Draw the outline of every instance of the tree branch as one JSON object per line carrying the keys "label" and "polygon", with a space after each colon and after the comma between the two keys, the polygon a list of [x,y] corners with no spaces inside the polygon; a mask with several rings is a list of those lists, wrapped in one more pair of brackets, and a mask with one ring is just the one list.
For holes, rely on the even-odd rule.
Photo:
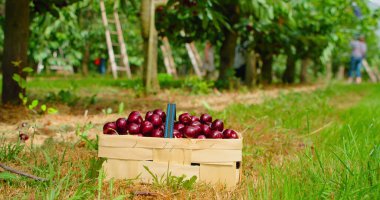
{"label": "tree branch", "polygon": [[23,176],[33,179],[37,181],[47,181],[47,179],[35,176],[21,171],[19,171],[3,164],[4,163],[0,163],[0,167],[7,171]]}

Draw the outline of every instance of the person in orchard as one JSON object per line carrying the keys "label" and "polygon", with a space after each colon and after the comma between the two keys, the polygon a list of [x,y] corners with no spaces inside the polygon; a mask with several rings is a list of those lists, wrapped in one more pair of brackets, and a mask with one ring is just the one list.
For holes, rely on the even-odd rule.
{"label": "person in orchard", "polygon": [[358,39],[351,41],[350,45],[352,49],[351,56],[350,64],[349,77],[349,83],[352,83],[354,80],[355,78],[355,82],[359,84],[362,80],[361,75],[361,64],[366,54],[367,48],[365,41],[364,36],[359,36]]}

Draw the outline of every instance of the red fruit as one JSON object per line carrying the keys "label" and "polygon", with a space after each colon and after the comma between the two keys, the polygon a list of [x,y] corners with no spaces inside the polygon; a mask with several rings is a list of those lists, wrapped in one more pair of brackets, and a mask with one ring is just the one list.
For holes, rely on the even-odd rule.
{"label": "red fruit", "polygon": [[179,120],[182,124],[187,125],[189,125],[191,122],[191,115],[188,113],[184,113],[179,116]]}
{"label": "red fruit", "polygon": [[190,138],[195,138],[199,135],[200,129],[199,127],[197,128],[193,126],[186,126],[186,127],[182,129],[182,133],[183,133],[185,137]]}
{"label": "red fruit", "polygon": [[157,109],[153,111],[153,113],[159,115],[161,117],[162,121],[165,121],[166,117],[166,113],[160,109]]}
{"label": "red fruit", "polygon": [[165,125],[163,123],[159,128],[163,130],[165,130]]}
{"label": "red fruit", "polygon": [[153,124],[151,122],[147,121],[143,121],[141,125],[140,126],[140,131],[143,135],[147,136],[150,135],[154,128]]}
{"label": "red fruit", "polygon": [[207,123],[203,123],[211,127],[212,122],[205,122]]}
{"label": "red fruit", "polygon": [[211,125],[211,129],[214,130],[223,131],[224,127],[224,125],[223,121],[222,121],[218,119],[217,119],[213,121]]}
{"label": "red fruit", "polygon": [[202,131],[200,127],[201,126],[192,126],[195,127],[196,131],[196,136],[200,135]]}
{"label": "red fruit", "polygon": [[230,138],[228,139],[238,139],[239,137],[237,133],[235,132],[236,133],[232,133]]}
{"label": "red fruit", "polygon": [[179,122],[175,122],[174,125],[174,130],[182,131],[180,130],[182,129],[186,126],[185,125]]}
{"label": "red fruit", "polygon": [[127,134],[127,120],[124,118],[120,118],[116,120],[117,131],[120,135],[124,135]]}
{"label": "red fruit", "polygon": [[210,135],[210,138],[215,139],[222,139],[223,137],[223,133],[219,131],[215,130],[213,130]]}
{"label": "red fruit", "polygon": [[128,123],[128,130],[129,134],[136,135],[134,134],[139,134],[140,132],[140,126],[138,124],[134,123],[130,123],[129,125]]}
{"label": "red fruit", "polygon": [[190,125],[193,126],[198,126],[203,125],[198,121],[193,121],[193,123],[192,121]]}
{"label": "red fruit", "polygon": [[22,141],[27,141],[29,138],[30,137],[26,134],[22,133],[19,134],[19,139]]}
{"label": "red fruit", "polygon": [[183,138],[183,134],[178,130],[175,130],[174,128],[173,133],[174,137],[177,138]]}
{"label": "red fruit", "polygon": [[103,127],[103,134],[112,135],[117,134],[117,127],[115,122],[107,122]]}
{"label": "red fruit", "polygon": [[151,134],[151,137],[163,137],[164,135],[164,133],[162,129],[154,129]]}
{"label": "red fruit", "polygon": [[152,123],[154,127],[158,127],[162,125],[163,123],[162,119],[159,115],[155,114],[153,114],[148,120]]}
{"label": "red fruit", "polygon": [[211,132],[211,130],[210,126],[203,124],[200,125],[201,130],[201,134],[206,135],[204,136],[209,137]]}
{"label": "red fruit", "polygon": [[212,117],[208,114],[204,113],[206,114],[202,114],[200,117],[200,120],[201,122],[206,124],[206,123],[210,122],[211,124],[212,120]]}
{"label": "red fruit", "polygon": [[144,135],[140,133],[134,136],[143,137],[144,137]]}
{"label": "red fruit", "polygon": [[154,114],[153,111],[148,111],[145,116],[145,120],[147,120]]}
{"label": "red fruit", "polygon": [[191,121],[193,122],[198,121],[199,123],[200,119],[196,116],[191,116]]}
{"label": "red fruit", "polygon": [[201,139],[206,139],[206,136],[204,135],[200,135],[196,138]]}
{"label": "red fruit", "polygon": [[138,125],[142,123],[143,120],[139,112],[135,111],[133,111],[133,113],[132,111],[128,117],[128,123],[133,123],[138,124]]}
{"label": "red fruit", "polygon": [[223,137],[227,139],[231,138],[233,133],[234,134],[237,136],[237,133],[233,130],[229,129],[227,129],[223,131]]}

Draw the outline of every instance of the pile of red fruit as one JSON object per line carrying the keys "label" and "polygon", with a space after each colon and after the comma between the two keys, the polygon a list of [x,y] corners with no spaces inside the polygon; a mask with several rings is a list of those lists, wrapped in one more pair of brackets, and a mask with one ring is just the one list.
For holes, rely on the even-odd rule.
{"label": "pile of red fruit", "polygon": [[[165,122],[166,118],[166,113],[160,109],[155,109],[157,110],[147,112],[144,120],[140,113],[136,111],[131,112],[127,119],[123,118],[116,119],[116,122],[108,122],[103,127],[103,133],[110,135],[128,135],[126,134],[148,137],[164,137]],[[228,129],[224,129],[224,122],[218,119],[212,121],[212,117],[208,114],[202,114],[200,117],[192,116],[188,113],[184,113],[179,116],[178,120],[174,124],[174,129],[173,134],[175,138],[193,138],[204,139],[208,138],[215,139],[238,139],[238,134],[234,130]]]}

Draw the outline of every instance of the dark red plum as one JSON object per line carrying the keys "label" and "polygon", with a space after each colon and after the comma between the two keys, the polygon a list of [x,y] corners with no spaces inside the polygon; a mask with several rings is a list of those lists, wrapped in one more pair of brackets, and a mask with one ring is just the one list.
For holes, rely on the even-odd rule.
{"label": "dark red plum", "polygon": [[174,129],[180,131],[181,131],[181,128],[182,130],[185,126],[185,125],[179,122],[175,122],[174,125]]}
{"label": "dark red plum", "polygon": [[206,139],[206,136],[204,135],[200,135],[196,138],[201,139]]}
{"label": "dark red plum", "polygon": [[215,130],[214,129],[211,133],[209,138],[216,139],[222,139],[223,137],[223,133],[219,131]]}
{"label": "dark red plum", "polygon": [[134,123],[130,123],[129,125],[128,123],[128,130],[129,134],[135,135],[140,133],[140,126],[138,124]]}
{"label": "dark red plum", "polygon": [[161,117],[162,121],[165,121],[166,119],[166,114],[163,110],[159,109],[157,109],[153,111],[153,113],[159,115]]}
{"label": "dark red plum", "polygon": [[154,114],[153,111],[148,111],[145,116],[145,120],[147,120]]}
{"label": "dark red plum", "polygon": [[204,115],[203,113],[200,117],[200,121],[205,124],[208,122],[212,123],[210,122],[212,122],[212,118],[209,114],[205,113]]}
{"label": "dark red plum", "polygon": [[154,128],[153,124],[151,122],[147,121],[143,121],[141,125],[140,126],[140,133],[142,133],[142,134],[147,136],[150,135]]}
{"label": "dark red plum", "polygon": [[224,125],[223,121],[222,121],[218,119],[217,119],[213,121],[211,125],[211,129],[214,130],[223,131],[224,127]]}
{"label": "dark red plum", "polygon": [[191,116],[191,121],[193,122],[198,121],[199,123],[200,119],[196,116]]}
{"label": "dark red plum", "polygon": [[201,134],[205,135],[206,137],[210,137],[211,130],[210,126],[203,124],[200,125],[201,130]]}
{"label": "dark red plum", "polygon": [[127,134],[127,124],[128,124],[126,119],[124,118],[120,118],[116,120],[117,131],[120,135],[124,135]]}
{"label": "dark red plum", "polygon": [[155,114],[153,114],[148,120],[152,123],[154,127],[160,127],[163,123],[162,119],[159,115]]}
{"label": "dark red plum", "polygon": [[184,113],[179,116],[179,120],[182,124],[187,125],[189,125],[191,122],[191,115],[188,113]]}
{"label": "dark red plum", "polygon": [[163,137],[164,135],[164,134],[163,130],[158,128],[159,129],[154,129],[151,134],[151,137]]}
{"label": "dark red plum", "polygon": [[199,127],[199,129],[193,126],[186,126],[186,127],[182,129],[182,133],[183,133],[185,137],[190,138],[196,138],[198,136],[200,129]]}
{"label": "dark red plum", "polygon": [[178,130],[173,130],[173,136],[176,138],[183,138],[183,134]]}
{"label": "dark red plum", "polygon": [[115,122],[107,122],[103,127],[103,134],[111,135],[118,134],[117,131],[117,127]]}

